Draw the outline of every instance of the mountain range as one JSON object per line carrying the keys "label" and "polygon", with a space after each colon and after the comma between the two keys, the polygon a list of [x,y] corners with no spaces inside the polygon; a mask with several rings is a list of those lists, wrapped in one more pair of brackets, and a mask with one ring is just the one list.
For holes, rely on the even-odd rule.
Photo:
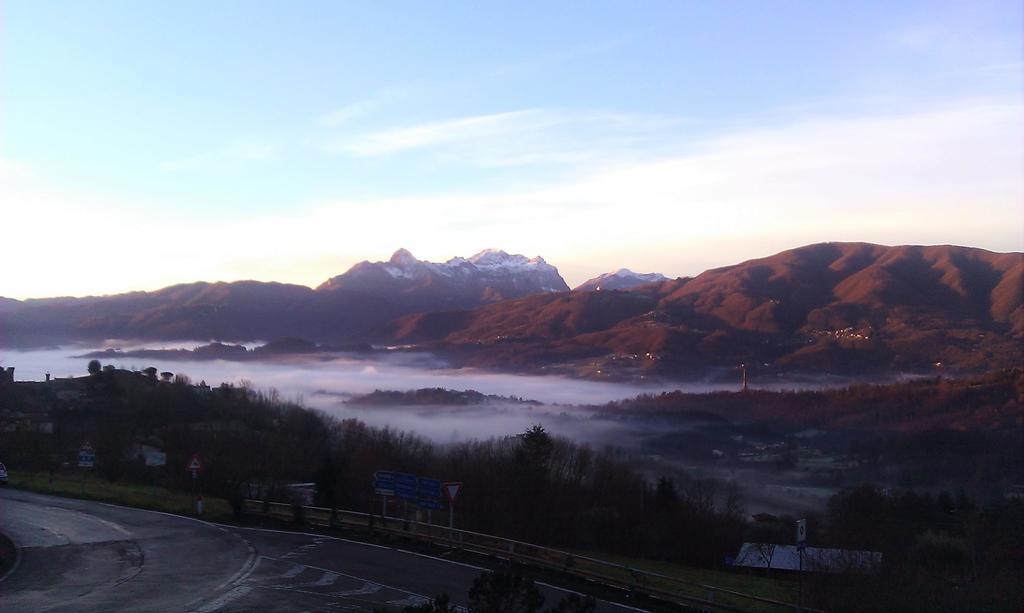
{"label": "mountain range", "polygon": [[885,246],[863,243],[822,243],[711,270],[692,278],[669,279],[622,270],[588,281],[571,292],[555,268],[543,260],[491,250],[441,263],[423,262],[401,249],[386,262],[362,262],[316,287],[251,281],[176,285],[161,290],[100,297],[0,300],[0,342],[6,345],[114,338],[257,340],[291,336],[326,342],[362,341],[419,346],[440,352],[459,364],[501,368],[560,371],[591,376],[625,372],[669,376],[694,376],[709,369],[731,369],[741,362],[754,371],[866,372],[979,370],[1020,364],[1024,359],[1024,253],[999,253],[958,246]]}
{"label": "mountain range", "polygon": [[457,257],[440,264],[418,260],[406,249],[398,249],[387,262],[360,262],[343,274],[331,278],[316,288],[318,292],[349,291],[381,297],[393,302],[400,302],[406,309],[427,310],[471,306],[538,293],[568,291],[568,287],[556,269],[539,257],[529,259],[521,255],[510,255],[501,250],[487,249],[468,258]]}
{"label": "mountain range", "polygon": [[757,372],[799,371],[845,373],[980,370],[1021,364],[1024,354],[1024,253],[997,253],[959,246],[885,246],[862,243],[828,243],[812,245],[683,278],[638,286],[628,291],[577,292],[531,296],[462,311],[409,315],[392,324],[395,342],[414,343],[451,351],[466,363],[503,368],[534,368],[540,365],[591,375],[626,371],[684,376],[743,364]]}
{"label": "mountain range", "polygon": [[416,312],[471,308],[501,300],[548,292],[563,292],[569,289],[556,269],[539,257],[531,259],[497,250],[485,250],[469,258],[454,258],[442,264],[420,261],[401,248],[386,262],[360,262],[314,289],[300,285],[251,281],[181,284],[155,291],[80,298],[52,298],[18,301],[0,297],[0,342],[5,345],[104,339],[263,340],[295,336],[327,341],[378,339],[384,326],[398,316]]}

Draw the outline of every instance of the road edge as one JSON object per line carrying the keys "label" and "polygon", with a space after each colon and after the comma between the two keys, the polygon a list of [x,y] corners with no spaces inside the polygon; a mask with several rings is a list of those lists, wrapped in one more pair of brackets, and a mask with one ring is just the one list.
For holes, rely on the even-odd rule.
{"label": "road edge", "polygon": [[20,564],[21,558],[21,549],[11,538],[0,532],[0,582],[5,581],[8,577],[14,573]]}

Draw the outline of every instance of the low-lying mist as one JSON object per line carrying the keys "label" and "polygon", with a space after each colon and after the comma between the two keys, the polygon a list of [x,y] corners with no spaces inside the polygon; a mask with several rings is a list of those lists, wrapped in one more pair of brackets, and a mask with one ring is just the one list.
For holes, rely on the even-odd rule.
{"label": "low-lying mist", "polygon": [[[777,444],[783,439],[771,432],[749,428],[700,411],[665,418],[647,414],[602,411],[598,407],[608,402],[676,389],[694,393],[738,389],[738,384],[660,382],[645,385],[572,379],[561,376],[524,375],[451,368],[435,356],[426,353],[381,351],[280,357],[269,360],[189,360],[111,355],[101,358],[102,364],[135,371],[151,366],[215,386],[225,382],[265,391],[275,390],[283,400],[294,401],[340,419],[354,418],[371,425],[411,432],[440,444],[519,434],[537,423],[553,434],[598,447],[610,445],[643,457],[653,478],[670,468],[738,483],[747,494],[748,509],[776,511],[802,505],[819,507],[832,488],[821,488],[763,463],[736,463],[740,454],[765,445]],[[28,350],[0,350],[0,365],[16,367],[15,380],[42,380],[48,372],[55,377],[84,376],[89,360],[81,354],[110,347],[91,345]],[[378,390],[408,391],[424,388],[443,388],[456,391],[473,390],[492,397],[476,404],[442,400],[426,404],[372,403],[356,398]],[[846,385],[848,381],[805,379],[752,386],[773,389],[804,389]],[[189,348],[202,343],[118,344],[123,350]]]}
{"label": "low-lying mist", "polygon": [[[340,418],[353,417],[377,426],[389,426],[412,431],[441,443],[516,433],[538,423],[554,433],[590,443],[626,446],[650,429],[635,423],[601,418],[585,407],[649,393],[680,389],[694,393],[737,388],[736,384],[708,383],[651,383],[645,385],[572,379],[567,377],[508,374],[477,370],[448,368],[444,362],[427,353],[381,351],[368,354],[336,354],[284,357],[267,361],[183,360],[164,360],[115,355],[100,362],[135,371],[152,366],[216,386],[222,382],[245,383],[260,390],[277,390],[282,397]],[[17,380],[42,380],[47,372],[55,377],[84,376],[88,361],[78,355],[115,346],[125,350],[189,348],[203,343],[125,343],[26,350],[0,350],[0,364],[16,367]],[[402,407],[360,407],[345,403],[345,398],[378,390],[409,390],[423,388],[472,389],[484,394],[534,400],[541,404],[489,402],[481,405]],[[779,382],[770,387],[821,387],[804,381],[796,385]]]}

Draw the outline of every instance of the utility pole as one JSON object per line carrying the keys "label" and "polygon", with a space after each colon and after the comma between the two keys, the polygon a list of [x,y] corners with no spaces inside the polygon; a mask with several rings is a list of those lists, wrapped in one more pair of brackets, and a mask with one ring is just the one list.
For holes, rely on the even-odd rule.
{"label": "utility pole", "polygon": [[799,554],[799,568],[798,591],[798,600],[797,607],[798,611],[802,611],[802,592],[804,551],[806,547],[807,535],[807,519],[799,519],[796,524],[797,532],[797,547]]}

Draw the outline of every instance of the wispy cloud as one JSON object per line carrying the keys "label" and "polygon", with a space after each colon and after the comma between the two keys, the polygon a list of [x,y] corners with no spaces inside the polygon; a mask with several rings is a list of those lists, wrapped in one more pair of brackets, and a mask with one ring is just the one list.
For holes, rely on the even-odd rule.
{"label": "wispy cloud", "polygon": [[337,127],[350,122],[355,119],[368,114],[377,106],[377,102],[372,99],[367,99],[349,104],[338,108],[324,114],[317,118],[317,124],[324,127]]}
{"label": "wispy cloud", "polygon": [[404,88],[387,88],[379,91],[369,97],[346,104],[325,113],[316,118],[316,124],[321,127],[330,128],[335,128],[351,124],[355,120],[367,116],[409,92]]}
{"label": "wispy cloud", "polygon": [[239,141],[223,148],[205,152],[179,159],[162,162],[159,167],[163,171],[169,172],[196,169],[202,169],[230,164],[249,162],[263,162],[276,159],[278,152],[278,147],[271,143],[263,141]]}
{"label": "wispy cloud", "polygon": [[415,149],[451,143],[469,141],[500,136],[528,126],[536,127],[536,123],[542,120],[544,113],[539,110],[521,110],[516,111],[466,117],[432,122],[380,131],[354,138],[336,141],[330,147],[333,151],[363,156],[375,156],[392,154]]}
{"label": "wispy cloud", "polygon": [[444,159],[468,162],[480,166],[505,166],[551,164],[576,164],[640,149],[656,151],[658,141],[665,141],[665,131],[681,125],[680,120],[666,117],[596,111],[573,111],[537,108],[457,118],[387,129],[363,134],[329,139],[324,147],[328,152],[361,157],[376,157],[400,154],[416,151],[435,154]]}
{"label": "wispy cloud", "polygon": [[491,76],[503,78],[511,76],[527,75],[532,73],[544,71],[549,72],[561,65],[609,53],[617,50],[641,37],[644,33],[632,33],[616,37],[574,44],[532,56],[501,66],[494,70]]}

